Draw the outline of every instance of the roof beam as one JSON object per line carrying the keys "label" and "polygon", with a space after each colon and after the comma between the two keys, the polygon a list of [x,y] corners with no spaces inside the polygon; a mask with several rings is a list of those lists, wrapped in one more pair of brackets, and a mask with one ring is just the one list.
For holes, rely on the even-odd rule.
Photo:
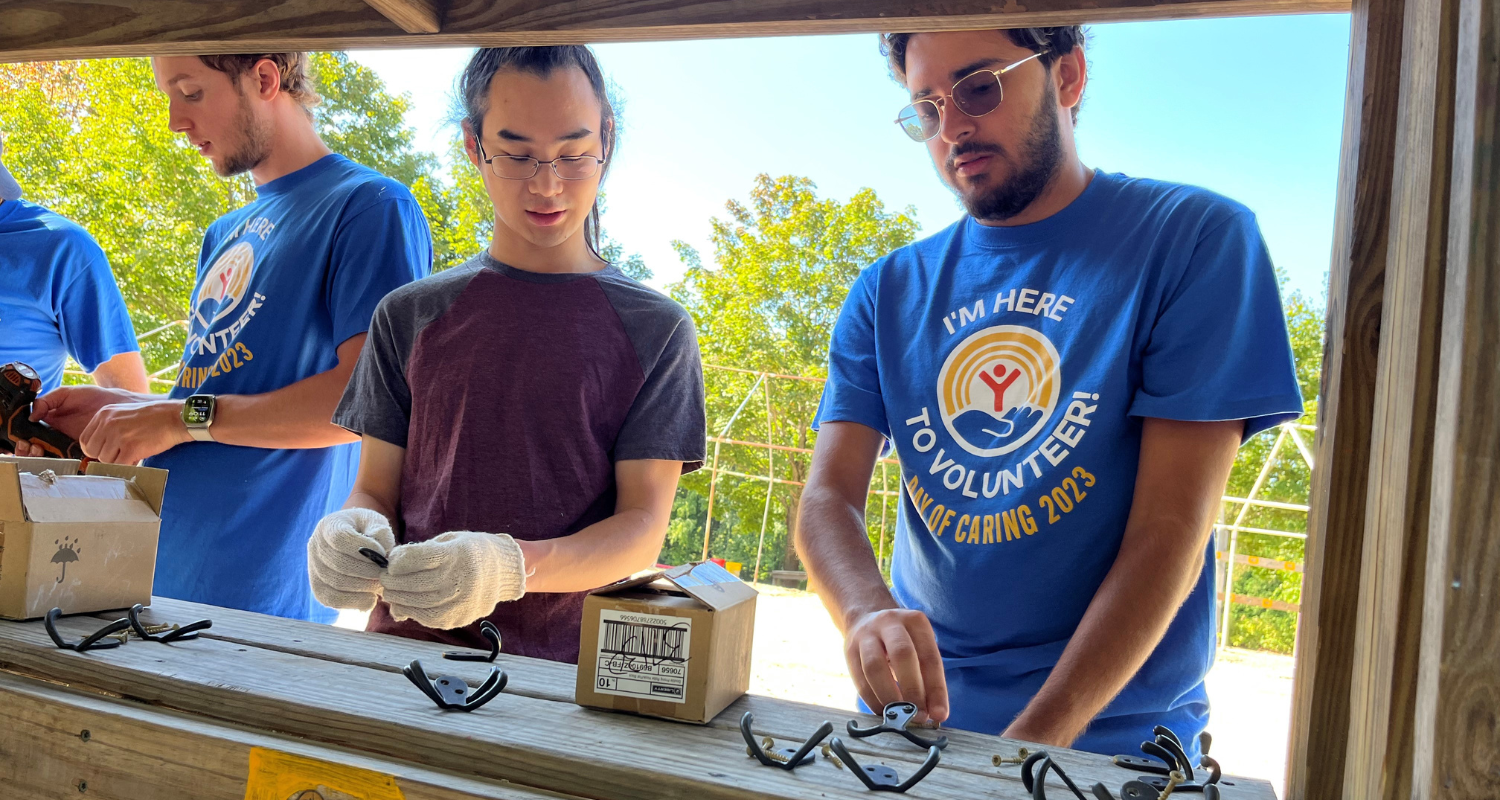
{"label": "roof beam", "polygon": [[576,0],[567,3],[536,0],[452,0],[443,11],[440,33],[411,33],[371,6],[412,8],[419,0],[217,0],[0,0],[0,61],[212,53],[440,46],[489,46],[846,33],[898,30],[921,31],[1203,17],[1348,11],[1351,0],[949,0],[940,4],[919,0],[869,0],[855,4],[838,0]]}
{"label": "roof beam", "polygon": [[411,34],[434,34],[442,30],[438,10],[431,0],[364,0],[371,6],[392,22],[396,23],[404,32]]}

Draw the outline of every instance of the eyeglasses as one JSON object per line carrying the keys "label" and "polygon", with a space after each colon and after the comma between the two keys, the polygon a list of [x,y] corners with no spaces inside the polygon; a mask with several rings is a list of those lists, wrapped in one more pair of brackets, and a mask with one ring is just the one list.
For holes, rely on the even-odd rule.
{"label": "eyeglasses", "polygon": [[605,159],[590,155],[561,157],[548,161],[540,161],[532,157],[499,155],[487,158],[482,144],[476,141],[481,161],[486,164],[495,177],[507,180],[527,180],[537,175],[542,164],[549,165],[556,176],[563,180],[583,180],[594,176],[605,162]]}
{"label": "eyeglasses", "polygon": [[[1045,50],[996,70],[980,70],[966,76],[954,84],[949,94],[955,107],[970,117],[980,117],[990,113],[1000,106],[1003,98],[1003,89],[1000,76],[1046,54]],[[940,96],[919,100],[903,108],[895,121],[910,138],[918,142],[928,141],[939,133],[941,125],[941,109],[947,98]]]}

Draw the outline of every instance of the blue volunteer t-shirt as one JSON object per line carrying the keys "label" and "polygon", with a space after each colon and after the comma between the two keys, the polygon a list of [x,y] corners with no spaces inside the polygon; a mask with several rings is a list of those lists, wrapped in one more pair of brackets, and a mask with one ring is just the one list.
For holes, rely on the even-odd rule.
{"label": "blue volunteer t-shirt", "polygon": [[139,351],[132,322],[103,250],[83,228],[44,207],[22,200],[0,201],[0,364],[18,360],[37,370],[44,393],[58,387],[70,353],[88,373],[118,354]]}
{"label": "blue volunteer t-shirt", "polygon": [[[862,272],[852,287],[835,329],[819,422],[852,421],[876,429],[894,443],[905,483],[892,561],[893,592],[899,603],[929,616],[943,654],[954,727],[998,734],[1019,714],[1048,677],[1118,553],[1131,505],[1144,417],[1197,421],[1246,419],[1245,437],[1301,414],[1302,405],[1274,271],[1251,211],[1206,190],[1098,172],[1081,196],[1054,216],[1030,225],[992,228],[967,217],[937,235],[891,253]],[[1109,754],[1133,754],[1158,723],[1172,728],[1195,751],[1209,711],[1203,680],[1214,656],[1212,543],[1199,580],[1155,652],[1117,698],[1098,716],[1074,747]],[[1151,591],[1152,576],[1141,575],[1141,591]]]}
{"label": "blue volunteer t-shirt", "polygon": [[[258,187],[258,200],[213,222],[205,234],[189,316],[184,363],[170,396],[181,399],[196,393],[249,395],[271,392],[337,366],[337,346],[368,329],[374,308],[389,291],[430,273],[432,253],[429,231],[420,207],[405,186],[338,155],[329,155],[309,166]],[[192,441],[147,460],[147,465],[170,470],[161,529],[154,591],[157,595],[288,617],[330,622],[337,613],[317,603],[309,590],[305,545],[318,519],[347,500],[358,458],[358,444],[312,449],[265,449]]]}

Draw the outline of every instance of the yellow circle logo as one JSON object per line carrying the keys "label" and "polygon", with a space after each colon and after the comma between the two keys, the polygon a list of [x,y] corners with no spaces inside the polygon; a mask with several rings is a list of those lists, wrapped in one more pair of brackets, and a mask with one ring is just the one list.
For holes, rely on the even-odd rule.
{"label": "yellow circle logo", "polygon": [[986,328],[969,336],[950,353],[938,375],[938,407],[945,427],[963,449],[977,456],[993,457],[1012,452],[1030,440],[1043,428],[1056,406],[1061,391],[1060,358],[1052,343],[1039,332],[1022,326],[1003,325]]}
{"label": "yellow circle logo", "polygon": [[195,322],[201,327],[200,334],[205,333],[218,321],[229,315],[240,303],[247,294],[254,268],[254,254],[250,242],[240,242],[222,253],[205,275],[200,287],[193,314]]}

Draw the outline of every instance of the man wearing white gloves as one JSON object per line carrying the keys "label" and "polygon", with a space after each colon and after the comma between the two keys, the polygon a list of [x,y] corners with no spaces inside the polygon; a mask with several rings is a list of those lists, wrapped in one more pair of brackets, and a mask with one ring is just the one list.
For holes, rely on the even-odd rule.
{"label": "man wearing white gloves", "polygon": [[665,536],[679,475],[702,464],[706,444],[702,374],[692,321],[679,305],[625,276],[598,256],[596,195],[614,146],[615,119],[598,65],[586,47],[480,49],[460,79],[466,146],[495,208],[492,245],[469,263],[390,293],[375,312],[368,341],[333,421],[363,437],[361,466],[347,507],[320,522],[307,547],[312,590],[325,605],[372,610],[369,630],[485,648],[477,623],[486,618],[499,628],[508,653],[576,663],[585,592],[654,565]]}

